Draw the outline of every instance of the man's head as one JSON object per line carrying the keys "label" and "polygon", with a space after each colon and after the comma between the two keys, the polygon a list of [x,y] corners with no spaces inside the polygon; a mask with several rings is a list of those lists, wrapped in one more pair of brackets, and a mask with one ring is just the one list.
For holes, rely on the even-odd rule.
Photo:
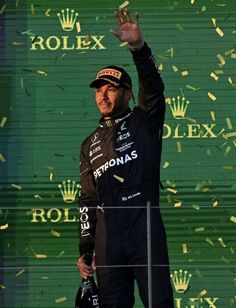
{"label": "man's head", "polygon": [[91,82],[90,87],[95,88],[96,90],[96,101],[98,108],[101,113],[103,117],[114,117],[118,116],[124,112],[128,109],[128,103],[132,95],[132,81],[130,77],[127,72],[123,69],[119,67],[115,66],[108,66],[98,72],[96,76],[96,79]]}

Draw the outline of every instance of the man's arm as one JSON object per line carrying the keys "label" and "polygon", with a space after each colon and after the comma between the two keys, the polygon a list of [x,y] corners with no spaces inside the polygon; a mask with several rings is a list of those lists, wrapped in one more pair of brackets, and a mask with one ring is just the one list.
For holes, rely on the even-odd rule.
{"label": "man's arm", "polygon": [[164,85],[156,67],[154,62],[154,58],[149,47],[144,43],[139,25],[138,13],[135,13],[133,22],[131,18],[128,9],[119,9],[119,12],[115,12],[115,18],[119,27],[119,30],[110,30],[121,42],[128,42],[130,48],[133,55],[134,62],[137,69],[139,81],[139,105],[149,119],[149,126],[152,128],[161,127],[164,121],[165,107],[165,101],[163,93],[164,89]]}

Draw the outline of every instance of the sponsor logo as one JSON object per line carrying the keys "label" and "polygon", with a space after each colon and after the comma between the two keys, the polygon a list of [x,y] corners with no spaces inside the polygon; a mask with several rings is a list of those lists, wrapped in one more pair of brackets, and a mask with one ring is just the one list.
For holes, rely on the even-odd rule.
{"label": "sponsor logo", "polygon": [[80,194],[80,188],[81,188],[80,184],[76,184],[76,181],[71,181],[69,178],[67,181],[63,181],[61,185],[60,183],[58,186],[60,189],[64,202],[69,203],[74,203],[78,190]]}
{"label": "sponsor logo", "polygon": [[[92,143],[96,143],[95,142],[98,138],[99,134],[97,133],[96,133],[92,136],[91,141]],[[91,144],[91,146],[92,146],[92,145]]]}
{"label": "sponsor logo", "polygon": [[77,33],[82,32],[81,24],[77,19],[80,14],[73,9],[66,8],[66,10],[62,10],[57,14],[59,23],[62,30],[68,33],[70,32],[70,35],[64,35],[60,36],[52,35],[47,37],[40,35],[34,36],[30,36],[31,40],[31,44],[30,51],[39,51],[46,50],[55,51],[57,50],[70,51],[77,50],[75,51],[96,50],[101,50],[106,49],[102,41],[106,37],[103,35],[94,35],[87,33],[83,35],[76,35],[72,36],[71,34],[74,30],[76,28]]}
{"label": "sponsor logo", "polygon": [[107,171],[107,169],[115,166],[122,165],[128,163],[128,162],[138,158],[138,154],[137,154],[136,150],[135,150],[130,153],[131,154],[126,154],[123,156],[111,159],[101,166],[94,171],[94,175],[95,179],[96,179],[101,176],[102,176],[103,173]]}
{"label": "sponsor logo", "polygon": [[100,151],[101,151],[101,146],[98,146],[96,147],[91,150],[90,149],[89,156],[90,157]]}
{"label": "sponsor logo", "polygon": [[89,229],[90,231],[90,226],[88,212],[88,207],[82,207],[79,209],[80,217],[80,227],[81,231],[80,232],[82,237],[85,237],[90,235]]}
{"label": "sponsor logo", "polygon": [[130,148],[134,143],[134,141],[133,141],[129,143],[125,143],[123,144],[118,148],[116,148],[116,151],[121,152],[126,150]]}
{"label": "sponsor logo", "polygon": [[126,121],[124,121],[120,127],[121,131],[126,130],[128,129],[125,127]]}
{"label": "sponsor logo", "polygon": [[116,142],[118,142],[126,139],[130,137],[130,135],[131,137],[130,132],[125,133],[123,134],[119,132],[118,135],[119,133],[119,135],[116,140]]}
{"label": "sponsor logo", "polygon": [[179,271],[175,271],[174,274],[171,274],[171,278],[174,285],[174,287],[177,293],[185,293],[189,287],[189,283],[192,275],[187,273],[189,272],[188,271],[180,269]]}

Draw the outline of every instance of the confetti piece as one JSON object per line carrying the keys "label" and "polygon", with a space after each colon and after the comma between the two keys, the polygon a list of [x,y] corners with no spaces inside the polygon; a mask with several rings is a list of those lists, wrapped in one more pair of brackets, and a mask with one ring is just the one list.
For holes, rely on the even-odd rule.
{"label": "confetti piece", "polygon": [[59,258],[64,255],[65,251],[61,251],[59,255],[56,257]]}
{"label": "confetti piece", "polygon": [[50,175],[49,180],[50,178],[51,183],[53,178],[53,173],[51,171]]}
{"label": "confetti piece", "polygon": [[205,289],[203,290],[199,293],[199,297],[201,297],[207,294],[207,291]]}
{"label": "confetti piece", "polygon": [[161,63],[158,68],[159,71],[163,71],[163,69],[164,67],[162,63]]}
{"label": "confetti piece", "polygon": [[215,30],[221,38],[222,37],[224,36],[224,32],[218,27],[216,28],[215,29]]}
{"label": "confetti piece", "polygon": [[0,284],[0,289],[6,289],[6,286],[2,284]]}
{"label": "confetti piece", "polygon": [[234,51],[234,49],[234,48],[227,51],[225,51],[225,55],[231,55]]}
{"label": "confetti piece", "polygon": [[184,78],[185,77],[189,75],[189,72],[187,71],[182,71],[181,74]]}
{"label": "confetti piece", "polygon": [[77,33],[80,33],[81,31],[81,27],[80,22],[76,22],[76,27]]}
{"label": "confetti piece", "polygon": [[169,168],[167,167],[171,164],[170,163],[166,161],[163,166],[164,169]]}
{"label": "confetti piece", "polygon": [[22,270],[17,273],[16,272],[16,277],[17,277],[24,273],[25,271],[25,269],[22,269]]}
{"label": "confetti piece", "polygon": [[35,13],[34,4],[32,2],[31,6],[31,10],[33,16]]}
{"label": "confetti piece", "polygon": [[47,258],[47,255],[43,254],[35,254],[35,257],[38,259],[43,259]]}
{"label": "confetti piece", "polygon": [[200,210],[200,206],[198,205],[192,205],[192,209],[193,208],[197,210]]}
{"label": "confetti piece", "polygon": [[210,114],[213,121],[215,121],[216,120],[215,116],[215,112],[214,111],[210,111]]}
{"label": "confetti piece", "polygon": [[166,51],[168,52],[166,53],[170,53],[170,57],[173,58],[174,54],[174,48],[172,47]]}
{"label": "confetti piece", "polygon": [[209,92],[208,91],[208,96],[212,101],[216,101],[216,96]]}
{"label": "confetti piece", "polygon": [[47,73],[45,71],[39,70],[38,69],[37,73],[42,75],[47,76]]}
{"label": "confetti piece", "polygon": [[46,16],[50,17],[50,14],[49,14],[51,10],[50,8],[48,9],[47,10],[45,13]]}
{"label": "confetti piece", "polygon": [[13,183],[14,184],[11,184],[12,187],[18,189],[18,190],[22,190],[22,187],[18,185]]}
{"label": "confetti piece", "polygon": [[43,198],[39,195],[37,194],[33,196],[36,198],[37,200],[37,198],[41,200],[43,200]]}
{"label": "confetti piece", "polygon": [[113,177],[122,183],[124,182],[124,179],[123,178],[118,176],[119,175],[113,175]]}
{"label": "confetti piece", "polygon": [[188,253],[187,244],[182,244],[182,246],[183,254],[184,254]]}
{"label": "confetti piece", "polygon": [[177,190],[171,188],[167,188],[167,191],[171,192],[175,194],[177,193]]}
{"label": "confetti piece", "polygon": [[18,7],[19,0],[16,0],[16,7]]}
{"label": "confetti piece", "polygon": [[61,235],[59,232],[52,230],[51,229],[51,234],[54,235],[54,236],[59,238]]}
{"label": "confetti piece", "polygon": [[222,66],[224,66],[226,62],[225,61],[224,57],[220,54],[217,54],[217,58],[218,58]]}
{"label": "confetti piece", "polygon": [[231,221],[235,223],[236,223],[236,216],[231,216],[230,218],[230,222]]}
{"label": "confetti piece", "polygon": [[177,66],[173,65],[172,64],[172,68],[174,72],[178,72],[179,70]]}
{"label": "confetti piece", "polygon": [[236,54],[234,53],[232,53],[231,56],[231,58],[236,59]]}
{"label": "confetti piece", "polygon": [[206,6],[202,6],[201,12],[205,12],[206,10]]}
{"label": "confetti piece", "polygon": [[206,238],[206,241],[212,246],[214,246],[214,243],[210,240],[212,239]]}
{"label": "confetti piece", "polygon": [[191,4],[194,4],[195,0],[191,0]]}
{"label": "confetti piece", "polygon": [[176,27],[179,31],[183,32],[184,30],[184,29],[180,23],[176,23]]}
{"label": "confetti piece", "polygon": [[19,46],[24,45],[24,42],[19,41],[16,41],[12,42],[12,45],[15,46]]}
{"label": "confetti piece", "polygon": [[0,10],[0,14],[4,14],[3,13],[5,10],[7,6],[5,3],[1,8]]}
{"label": "confetti piece", "polygon": [[123,42],[118,46],[123,47],[129,44],[128,43],[128,42]]}
{"label": "confetti piece", "polygon": [[200,89],[201,88],[197,88],[193,86],[187,84],[186,87],[187,88],[191,90],[196,91]]}
{"label": "confetti piece", "polygon": [[5,224],[0,226],[0,230],[4,230],[8,228],[9,227],[8,223]]}
{"label": "confetti piece", "polygon": [[46,280],[50,279],[48,278],[50,277],[44,276],[42,277],[41,278],[41,279]]}
{"label": "confetti piece", "polygon": [[213,207],[217,207],[219,204],[219,202],[217,200],[213,202]]}
{"label": "confetti piece", "polygon": [[7,120],[7,117],[3,117],[0,124],[0,127],[3,128]]}
{"label": "confetti piece", "polygon": [[232,166],[223,166],[223,168],[222,166],[223,170],[233,170],[235,168]]}
{"label": "confetti piece", "polygon": [[20,85],[23,90],[24,87],[24,79],[22,77],[20,80]]}
{"label": "confetti piece", "polygon": [[226,245],[223,239],[222,238],[218,238],[218,240],[223,247],[224,247],[225,249]]}
{"label": "confetti piece", "polygon": [[174,205],[174,207],[181,207],[182,206],[182,202],[176,202]]}
{"label": "confetti piece", "polygon": [[224,154],[226,157],[229,153],[231,149],[231,146],[227,146],[226,150],[225,150]]}
{"label": "confetti piece", "polygon": [[66,301],[66,297],[62,297],[60,298],[56,298],[55,301],[56,303],[60,303]]}
{"label": "confetti piece", "polygon": [[232,129],[233,127],[232,126],[231,119],[230,118],[226,118],[226,121],[228,129]]}
{"label": "confetti piece", "polygon": [[177,144],[177,152],[180,153],[182,152],[181,142],[178,141],[176,144]]}
{"label": "confetti piece", "polygon": [[229,77],[228,80],[229,83],[232,84],[233,84],[233,81],[231,77]]}
{"label": "confetti piece", "polygon": [[203,227],[197,227],[199,228],[195,228],[195,232],[202,232],[206,229]]}
{"label": "confetti piece", "polygon": [[215,28],[216,26],[216,19],[214,18],[212,18],[212,22],[214,26]]}
{"label": "confetti piece", "polygon": [[126,1],[120,5],[119,8],[124,8],[129,5],[129,1]]}
{"label": "confetti piece", "polygon": [[219,78],[213,71],[210,75],[210,77],[214,78],[213,79],[217,81]]}
{"label": "confetti piece", "polygon": [[227,138],[225,139],[227,139],[231,137],[235,137],[236,136],[236,132],[230,132],[232,133],[227,133],[223,135]]}

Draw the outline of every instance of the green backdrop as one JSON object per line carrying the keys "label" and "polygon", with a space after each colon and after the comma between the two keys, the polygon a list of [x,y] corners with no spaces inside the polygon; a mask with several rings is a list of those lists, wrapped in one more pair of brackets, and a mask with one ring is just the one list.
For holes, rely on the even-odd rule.
{"label": "green backdrop", "polygon": [[[137,85],[136,72],[126,44],[121,44],[110,34],[109,29],[115,26],[113,15],[118,6],[128,6],[131,12],[139,11],[144,37],[152,48],[165,84],[165,92],[167,108],[161,169],[161,178],[165,188],[161,193],[161,209],[166,227],[176,307],[236,307],[236,208],[235,204],[236,120],[236,4],[234,0],[156,0],[104,1],[88,0],[49,1],[6,0],[0,2],[0,53],[1,57],[0,86],[0,293],[0,307],[73,307],[74,299],[80,280],[75,264],[78,256],[77,213],[77,200],[79,192],[79,154],[81,141],[97,126],[99,115],[94,102],[94,93],[88,86],[98,69],[109,64],[121,65],[129,72]],[[74,200],[64,200],[59,185],[67,184],[75,181]],[[67,10],[73,24],[65,25]],[[135,307],[142,307],[137,293]],[[137,101],[137,86],[133,91]]]}

